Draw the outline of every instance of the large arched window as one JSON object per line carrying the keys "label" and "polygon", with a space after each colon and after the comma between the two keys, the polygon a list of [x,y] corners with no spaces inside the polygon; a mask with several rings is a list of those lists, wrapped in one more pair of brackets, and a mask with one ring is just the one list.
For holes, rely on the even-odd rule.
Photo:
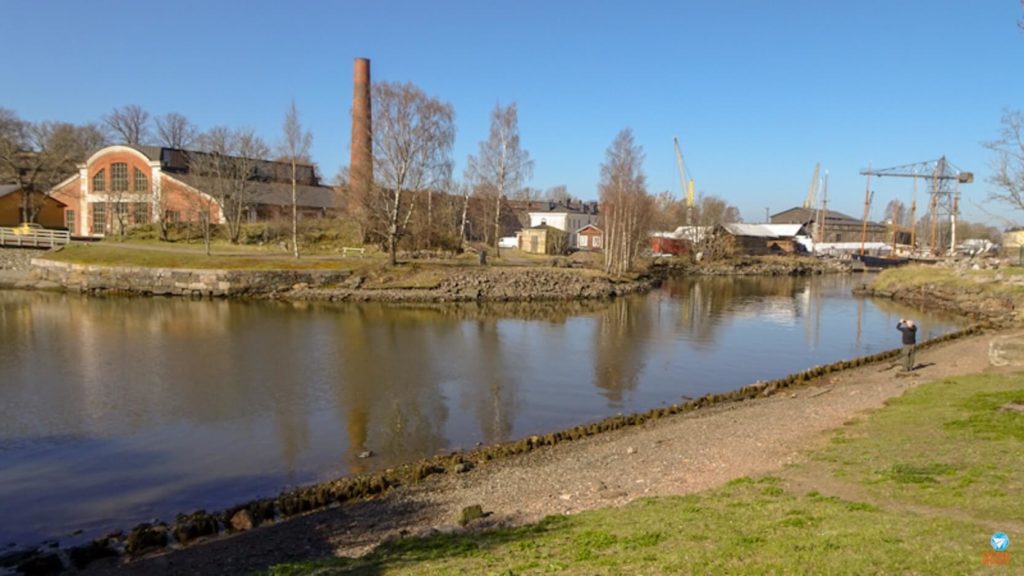
{"label": "large arched window", "polygon": [[111,192],[128,192],[128,165],[125,163],[114,163],[110,165],[111,171],[111,177],[110,188]]}
{"label": "large arched window", "polygon": [[137,193],[144,193],[149,191],[149,186],[148,179],[144,172],[135,167],[134,172],[134,191]]}
{"label": "large arched window", "polygon": [[105,170],[99,170],[93,177],[92,182],[92,186],[93,192],[103,192],[106,190],[105,181]]}

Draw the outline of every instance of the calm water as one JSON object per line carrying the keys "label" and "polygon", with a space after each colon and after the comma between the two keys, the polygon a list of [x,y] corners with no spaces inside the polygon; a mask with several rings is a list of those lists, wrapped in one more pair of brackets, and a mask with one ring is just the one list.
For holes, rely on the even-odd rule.
{"label": "calm water", "polygon": [[[634,412],[791,373],[808,367],[898,347],[897,318],[917,318],[922,340],[959,328],[957,319],[921,313],[889,302],[854,298],[849,292],[863,277],[808,278],[678,280],[651,294],[607,303],[415,306],[290,304],[164,299],[107,299],[0,291],[0,544],[62,538],[80,528],[87,535],[200,508],[217,509],[251,498],[276,494],[283,488],[387,466],[431,454],[555,430],[618,413]],[[358,459],[363,450],[373,450],[374,458]]]}

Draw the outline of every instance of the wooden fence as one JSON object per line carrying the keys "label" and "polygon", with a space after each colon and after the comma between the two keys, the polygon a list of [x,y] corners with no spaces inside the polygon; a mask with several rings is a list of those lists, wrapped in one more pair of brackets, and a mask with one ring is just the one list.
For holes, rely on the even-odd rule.
{"label": "wooden fence", "polygon": [[70,242],[70,233],[67,231],[36,228],[10,227],[0,227],[0,246],[13,247],[26,247],[49,248],[66,245]]}

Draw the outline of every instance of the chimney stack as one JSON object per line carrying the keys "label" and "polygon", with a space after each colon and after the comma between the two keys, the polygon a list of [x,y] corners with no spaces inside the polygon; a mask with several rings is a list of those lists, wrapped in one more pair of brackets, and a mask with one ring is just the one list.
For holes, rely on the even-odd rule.
{"label": "chimney stack", "polygon": [[349,169],[349,187],[353,198],[361,200],[369,191],[373,181],[372,170],[372,145],[370,61],[366,58],[356,58],[354,62],[352,116],[351,155]]}

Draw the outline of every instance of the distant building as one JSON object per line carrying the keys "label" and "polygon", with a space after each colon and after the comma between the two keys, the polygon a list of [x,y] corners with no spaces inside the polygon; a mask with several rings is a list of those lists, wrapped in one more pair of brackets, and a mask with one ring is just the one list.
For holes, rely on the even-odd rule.
{"label": "distant building", "polygon": [[565,203],[553,202],[531,202],[528,212],[530,220],[530,228],[541,226],[549,226],[568,233],[568,248],[579,248],[577,232],[589,225],[597,225],[599,221],[597,202],[569,202]]}
{"label": "distant building", "polygon": [[[117,145],[101,149],[79,166],[79,172],[54,188],[50,195],[64,204],[63,216],[64,224],[73,236],[103,237],[119,223],[131,226],[150,224],[161,219],[171,223],[198,221],[207,214],[213,223],[223,223],[225,209],[211,192],[204,189],[204,179],[195,174],[190,159],[204,155],[200,152],[148,146],[137,147]],[[251,190],[244,208],[243,220],[249,222],[271,220],[291,213],[291,164],[259,159],[248,182]],[[315,169],[312,165],[298,165],[297,203],[300,218],[320,217],[336,213],[336,197],[332,188],[320,185]]]}
{"label": "distant building", "polygon": [[709,226],[681,226],[670,232],[653,232],[649,235],[651,251],[655,255],[670,255],[677,256],[692,253],[695,245],[703,240],[713,229]]}
{"label": "distant building", "polygon": [[720,226],[720,233],[730,245],[731,251],[735,254],[753,255],[788,254],[808,251],[804,240],[807,236],[805,226],[801,224],[759,224],[727,223]]}
{"label": "distant building", "polygon": [[[824,238],[819,238],[821,242],[832,243],[861,242],[864,228],[863,220],[854,218],[832,210],[825,211],[825,217],[818,222],[818,210],[799,207],[795,207],[770,216],[771,224],[801,224],[806,226],[808,235],[816,241],[820,241],[818,237],[820,226],[824,225]],[[873,242],[884,242],[891,241],[887,227],[883,224],[868,221],[867,228],[866,241]]]}
{"label": "distant building", "polygon": [[24,222],[35,222],[46,228],[57,229],[65,227],[64,215],[65,205],[57,199],[40,192],[30,192],[27,205],[25,194],[18,185],[0,185],[0,226],[14,227]]}
{"label": "distant building", "polygon": [[604,243],[603,238],[604,234],[602,230],[595,225],[588,224],[575,232],[577,240],[577,248],[580,250],[599,250],[603,248]]}
{"label": "distant building", "polygon": [[552,226],[544,224],[519,231],[519,247],[521,251],[538,254],[562,254],[566,252],[567,247],[567,233]]}

